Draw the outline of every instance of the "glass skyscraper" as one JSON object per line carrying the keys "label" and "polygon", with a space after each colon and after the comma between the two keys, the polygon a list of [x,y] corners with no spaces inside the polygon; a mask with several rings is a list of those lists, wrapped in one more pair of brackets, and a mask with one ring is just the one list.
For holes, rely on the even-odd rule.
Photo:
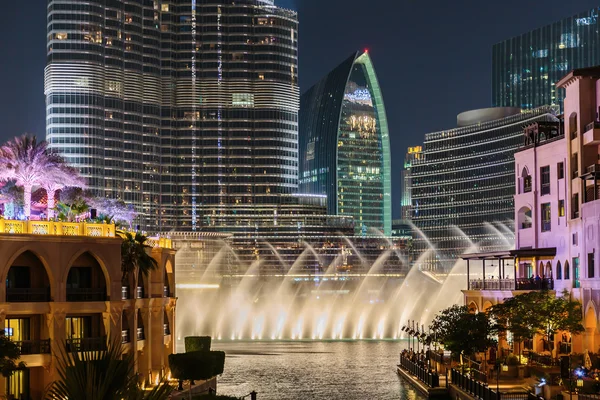
{"label": "glass skyscraper", "polygon": [[383,99],[372,62],[368,53],[357,53],[352,55],[306,92],[301,98],[299,151],[300,161],[300,193],[327,194],[328,213],[354,217],[356,234],[367,234],[370,228],[383,232],[387,236],[391,235],[391,191],[389,134]]}
{"label": "glass skyscraper", "polygon": [[88,179],[89,186],[97,195],[121,199],[136,206],[142,228],[153,231],[182,230],[226,226],[233,216],[273,215],[273,206],[288,202],[298,186],[298,119],[299,98],[297,58],[298,28],[297,13],[274,6],[271,0],[238,0],[233,2],[203,0],[48,0],[48,62],[45,72],[45,90],[47,109],[47,139],[52,150],[61,154]]}
{"label": "glass skyscraper", "polygon": [[545,105],[562,105],[565,94],[564,89],[555,88],[555,84],[570,70],[594,66],[600,64],[600,28],[599,9],[595,8],[542,27],[499,43],[493,46],[492,59],[492,106],[530,109]]}
{"label": "glass skyscraper", "polygon": [[514,197],[515,192],[514,163],[514,153],[523,144],[523,126],[540,121],[556,121],[557,107],[547,106],[527,111],[511,108],[494,108],[469,111],[458,115],[458,128],[426,134],[421,156],[412,163],[410,176],[412,201],[411,220],[416,228],[412,245],[414,259],[433,247],[428,257],[422,258],[421,269],[449,271],[460,255],[471,248],[471,252],[505,250],[514,246]]}

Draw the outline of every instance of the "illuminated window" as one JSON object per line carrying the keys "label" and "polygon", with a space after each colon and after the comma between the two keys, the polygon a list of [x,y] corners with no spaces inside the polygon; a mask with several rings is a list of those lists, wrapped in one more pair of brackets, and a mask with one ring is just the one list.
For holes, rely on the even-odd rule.
{"label": "illuminated window", "polygon": [[68,34],[66,33],[56,33],[55,35],[55,39],[58,40],[64,40],[68,39]]}
{"label": "illuminated window", "polygon": [[565,207],[564,200],[559,200],[558,205],[559,213],[559,217],[564,217],[565,215]]}
{"label": "illuminated window", "polygon": [[550,203],[545,203],[541,205],[541,209],[542,223],[541,230],[542,232],[546,232],[551,230],[551,210]]}
{"label": "illuminated window", "polygon": [[233,93],[232,96],[232,106],[235,107],[242,107],[247,108],[254,107],[254,95],[250,93]]}
{"label": "illuminated window", "polygon": [[164,12],[168,12],[169,10],[169,4],[167,4],[163,3],[161,6],[161,11]]}
{"label": "illuminated window", "polygon": [[264,74],[259,74],[258,77],[260,80],[264,80],[265,78]]}

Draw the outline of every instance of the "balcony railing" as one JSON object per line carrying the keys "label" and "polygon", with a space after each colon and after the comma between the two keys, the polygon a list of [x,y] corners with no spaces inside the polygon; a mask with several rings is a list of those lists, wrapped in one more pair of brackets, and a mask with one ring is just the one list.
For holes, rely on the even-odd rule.
{"label": "balcony railing", "polygon": [[106,350],[107,346],[106,341],[106,336],[101,337],[79,338],[66,339],[66,347],[68,352],[94,351],[99,351]]}
{"label": "balcony railing", "polygon": [[131,342],[130,341],[130,330],[128,329],[124,330],[122,330],[122,342],[123,344]]}
{"label": "balcony railing", "polygon": [[122,300],[126,300],[130,298],[130,290],[128,286],[122,286],[122,290],[121,295]]}
{"label": "balcony railing", "polygon": [[530,221],[526,222],[523,222],[521,225],[521,229],[527,229],[532,227],[532,222]]}
{"label": "balcony railing", "polygon": [[541,224],[541,230],[542,232],[546,232],[551,231],[551,221],[545,220],[543,220]]}
{"label": "balcony railing", "polygon": [[6,301],[9,302],[46,302],[50,301],[50,288],[7,288]]}
{"label": "balcony railing", "polygon": [[529,184],[524,186],[524,193],[528,193],[532,191],[532,187],[531,183]]}
{"label": "balcony railing", "polygon": [[577,138],[578,134],[578,130],[577,132],[576,130],[572,132],[571,135],[571,139],[573,139]]}
{"label": "balcony railing", "polygon": [[535,279],[519,278],[515,281],[514,279],[486,279],[485,282],[481,279],[469,280],[469,286],[470,290],[554,290],[553,278]]}
{"label": "balcony railing", "polygon": [[170,294],[170,290],[168,286],[164,286],[163,289],[163,297],[171,297]]}
{"label": "balcony railing", "polygon": [[77,302],[96,301],[106,301],[106,290],[101,288],[102,289],[82,288],[67,288],[67,301]]}
{"label": "balcony railing", "polygon": [[145,336],[144,329],[143,327],[138,327],[136,333],[136,337],[138,341],[145,340]]}
{"label": "balcony railing", "polygon": [[51,354],[50,338],[45,340],[31,340],[19,341],[13,342],[18,346],[20,350],[20,355],[45,354]]}
{"label": "balcony railing", "polygon": [[593,129],[600,129],[600,122],[596,121],[590,123],[585,126],[585,132],[587,132]]}
{"label": "balcony railing", "polygon": [[19,234],[47,235],[68,236],[80,236],[103,237],[115,237],[116,228],[114,224],[75,222],[36,221],[36,220],[23,221],[17,220],[0,219],[0,233]]}
{"label": "balcony railing", "polygon": [[136,289],[136,298],[140,299],[144,298],[144,288],[140,286],[139,285]]}
{"label": "balcony railing", "polygon": [[169,325],[170,324],[167,323],[163,324],[163,332],[164,336],[170,335],[171,334]]}

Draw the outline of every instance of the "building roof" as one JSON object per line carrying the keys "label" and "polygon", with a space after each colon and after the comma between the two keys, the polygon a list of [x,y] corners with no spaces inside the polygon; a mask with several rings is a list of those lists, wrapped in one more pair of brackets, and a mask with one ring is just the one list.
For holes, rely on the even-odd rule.
{"label": "building roof", "polygon": [[462,254],[461,258],[464,260],[475,260],[498,259],[512,259],[518,257],[552,257],[556,255],[556,248],[538,248],[534,249],[523,249],[499,251],[495,252]]}
{"label": "building roof", "polygon": [[600,66],[596,66],[592,67],[575,69],[570,72],[559,81],[556,83],[556,87],[561,88],[566,87],[573,78],[579,77],[583,77],[600,78]]}

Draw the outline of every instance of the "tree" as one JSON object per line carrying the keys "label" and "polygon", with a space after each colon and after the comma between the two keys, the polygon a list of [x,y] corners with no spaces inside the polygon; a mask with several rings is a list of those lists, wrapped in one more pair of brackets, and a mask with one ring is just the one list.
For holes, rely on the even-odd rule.
{"label": "tree", "polygon": [[123,282],[127,282],[131,274],[136,274],[133,276],[137,279],[138,274],[140,273],[147,277],[150,271],[158,268],[158,262],[148,253],[152,248],[147,242],[148,238],[139,232],[136,232],[135,235],[129,232],[125,232],[119,231],[118,233],[123,239],[121,246],[121,266],[123,277]]}
{"label": "tree", "polygon": [[140,388],[137,376],[134,372],[134,357],[132,353],[123,354],[121,345],[119,341],[109,343],[106,350],[100,351],[67,353],[65,348],[61,348],[57,353],[57,363],[58,379],[53,381],[45,398],[52,399],[89,400],[119,400],[123,399],[146,400],[167,400],[173,388],[168,383],[163,381],[147,394]]}
{"label": "tree", "polygon": [[6,174],[4,179],[16,180],[17,185],[24,187],[24,215],[29,218],[31,211],[31,194],[33,186],[40,186],[47,180],[52,179],[51,172],[59,168],[63,163],[61,158],[47,151],[47,141],[38,142],[34,136],[24,135],[8,142],[0,148],[0,165],[3,165]]}
{"label": "tree", "polygon": [[569,293],[565,290],[559,298],[549,291],[533,291],[510,298],[490,309],[490,314],[496,321],[496,329],[500,332],[512,332],[514,339],[520,342],[525,339],[532,339],[535,334],[542,335],[543,339],[549,346],[551,351],[552,336],[559,331],[565,331],[575,334],[585,331],[582,322],[582,308],[579,302],[571,299]]}
{"label": "tree", "polygon": [[53,170],[49,171],[49,178],[40,184],[47,191],[47,216],[49,220],[54,216],[55,208],[55,197],[56,191],[68,187],[85,187],[85,179],[80,176],[77,170],[63,163],[59,163]]}
{"label": "tree", "polygon": [[18,345],[7,337],[4,330],[0,330],[0,372],[4,377],[8,377],[12,375],[16,370],[25,368],[26,367],[25,363],[16,361],[20,358],[20,349]]}
{"label": "tree", "polygon": [[492,324],[486,313],[470,313],[467,306],[463,306],[454,305],[444,310],[437,314],[431,324],[431,329],[435,334],[436,341],[442,344],[444,348],[450,351],[455,355],[463,354],[468,355],[484,351],[495,344],[492,334],[493,334]]}

